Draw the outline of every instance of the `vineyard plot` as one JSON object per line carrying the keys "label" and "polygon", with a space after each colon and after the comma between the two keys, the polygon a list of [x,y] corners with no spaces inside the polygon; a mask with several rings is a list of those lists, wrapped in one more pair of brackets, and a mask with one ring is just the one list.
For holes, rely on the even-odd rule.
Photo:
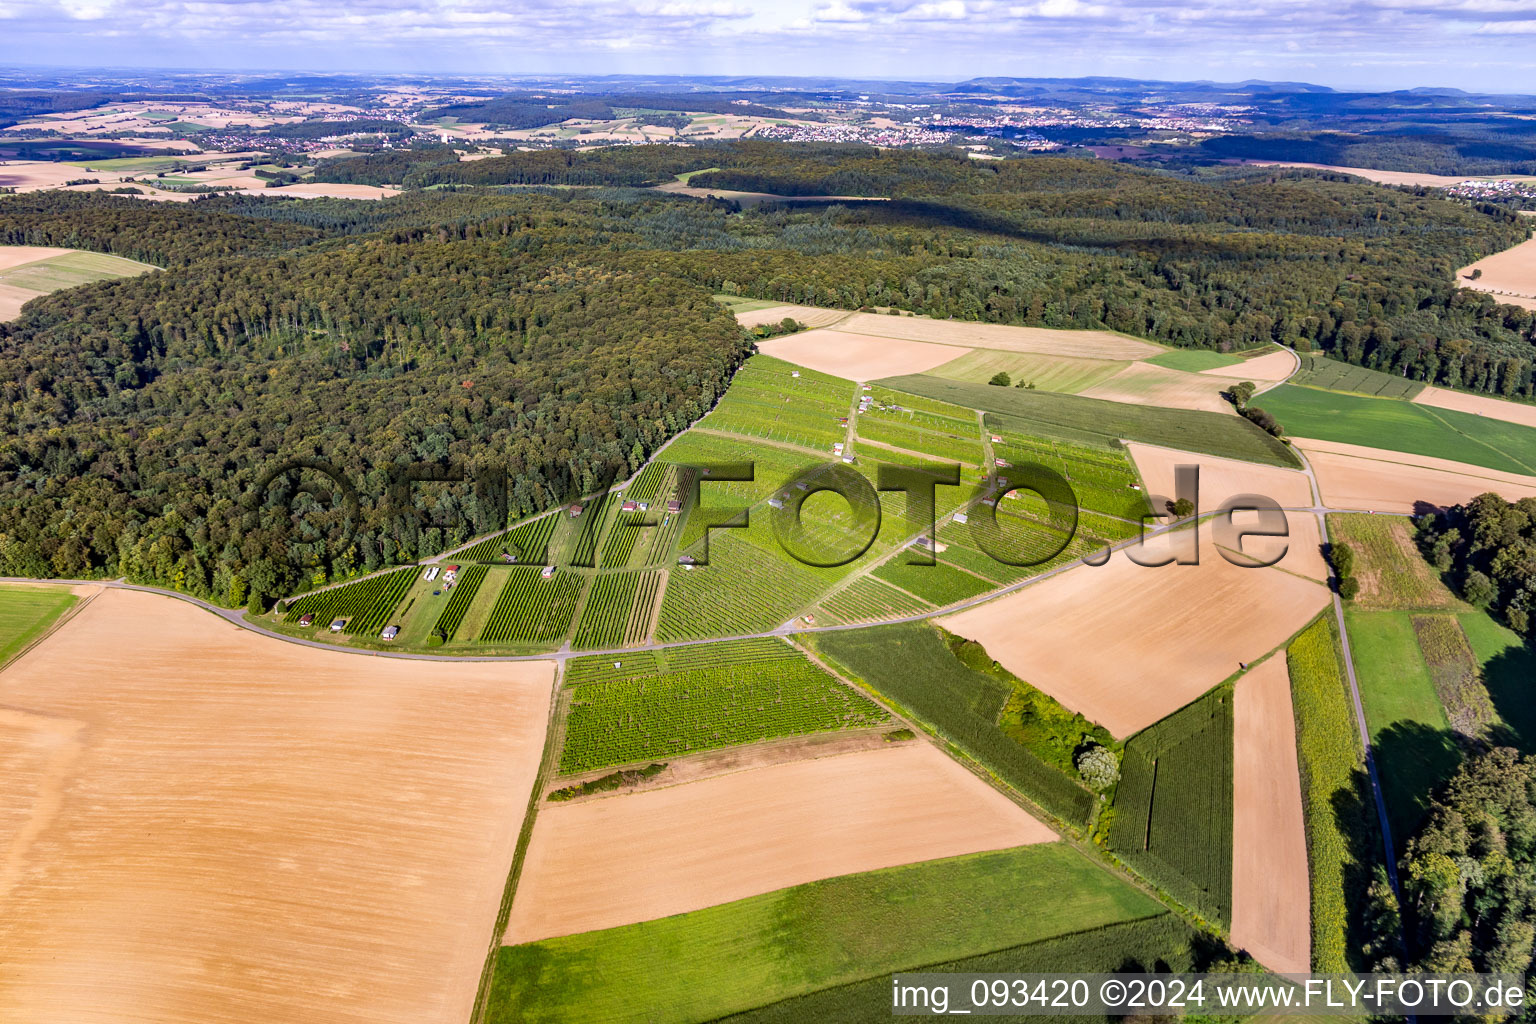
{"label": "vineyard plot", "polygon": [[525,522],[503,533],[491,536],[460,552],[454,557],[464,562],[476,562],[502,564],[542,565],[547,563],[549,542],[561,514],[557,511]]}
{"label": "vineyard plot", "polygon": [[548,644],[563,637],[570,625],[582,586],[582,578],[568,572],[561,572],[548,579],[542,577],[541,570],[533,567],[514,567],[507,572],[507,579],[479,637],[482,642],[504,644]]}
{"label": "vineyard plot", "polygon": [[480,587],[483,583],[489,571],[488,567],[481,565],[470,565],[462,571],[447,604],[437,622],[436,629],[441,632],[446,640],[453,640]]}
{"label": "vineyard plot", "polygon": [[572,645],[578,649],[617,647],[642,641],[645,637],[661,575],[659,571],[603,574],[596,577],[585,603]]}
{"label": "vineyard plot", "polygon": [[863,695],[842,684],[804,658],[704,667],[658,675],[573,685],[559,771],[574,773],[780,737],[878,726],[890,720],[886,712]]}
{"label": "vineyard plot", "polygon": [[347,619],[345,633],[356,636],[363,636],[381,631],[415,581],[418,571],[416,567],[410,567],[308,595],[289,604],[283,622],[293,626],[302,615],[314,614],[314,626],[324,629],[336,618]]}

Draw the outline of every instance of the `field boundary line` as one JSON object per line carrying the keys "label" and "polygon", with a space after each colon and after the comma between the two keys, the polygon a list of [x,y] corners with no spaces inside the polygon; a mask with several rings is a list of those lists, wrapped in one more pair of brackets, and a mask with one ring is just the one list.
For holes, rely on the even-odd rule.
{"label": "field boundary line", "polygon": [[561,720],[558,710],[562,690],[563,664],[557,661],[552,677],[545,741],[538,771],[535,776],[508,874],[490,945],[479,984],[469,1024],[483,1024],[487,1012],[500,950],[527,850],[531,841],[535,820],[549,777],[548,771],[552,752],[558,758],[558,748],[554,747],[555,734]]}
{"label": "field boundary line", "polygon": [[71,620],[103,591],[99,590],[94,593],[85,596],[74,602],[39,634],[7,659],[0,662],[0,672],[17,663],[40,645]]}

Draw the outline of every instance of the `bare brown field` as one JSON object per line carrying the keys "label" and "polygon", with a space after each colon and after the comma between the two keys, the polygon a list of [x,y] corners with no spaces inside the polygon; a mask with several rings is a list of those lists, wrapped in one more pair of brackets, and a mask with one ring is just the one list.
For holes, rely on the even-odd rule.
{"label": "bare brown field", "polygon": [[257,195],[282,195],[304,198],[328,198],[382,199],[401,194],[400,190],[367,185],[342,183],[300,182],[291,185],[268,188],[257,188],[242,190],[244,194]]}
{"label": "bare brown field", "polygon": [[1414,513],[1419,505],[1445,507],[1466,502],[1481,493],[1492,491],[1511,501],[1536,495],[1536,477],[1508,473],[1448,460],[1329,441],[1294,438],[1292,442],[1306,454],[1315,472],[1325,505],[1335,508],[1366,511]]}
{"label": "bare brown field", "polygon": [[1272,382],[1285,380],[1297,369],[1298,358],[1288,351],[1274,351],[1263,355],[1248,359],[1240,363],[1198,371],[1203,375],[1259,382]]}
{"label": "bare brown field", "polygon": [[1103,567],[1083,566],[941,620],[946,629],[984,644],[989,654],[1015,674],[1122,738],[1165,717],[1288,639],[1330,601],[1327,587],[1276,568],[1238,567],[1223,558],[1210,538],[1209,526],[1202,526],[1198,565],[1140,566],[1119,551]]}
{"label": "bare brown field", "polygon": [[1257,494],[1269,497],[1285,508],[1310,508],[1313,504],[1313,495],[1306,476],[1303,472],[1135,442],[1125,442],[1125,446],[1142,477],[1148,493],[1173,498],[1175,491],[1175,468],[1181,465],[1199,466],[1200,504],[1202,511],[1214,510],[1231,497],[1242,494]]}
{"label": "bare brown field", "polygon": [[1289,674],[1285,654],[1281,651],[1238,680],[1234,696],[1234,756],[1233,883],[1231,941],[1276,973],[1304,973],[1310,969],[1310,891],[1306,842]]}
{"label": "bare brown field", "polygon": [[540,808],[503,941],[512,944],[660,918],[824,878],[962,854],[1056,840],[1056,834],[926,742],[914,741],[877,749],[748,770],[661,789]]}
{"label": "bare brown field", "polygon": [[43,293],[8,285],[0,281],[0,321],[8,321],[18,317],[24,304]]}
{"label": "bare brown field", "polygon": [[1227,413],[1234,407],[1219,395],[1228,384],[1209,377],[1141,362],[1133,363],[1106,380],[1078,392],[1081,396],[1132,404]]}
{"label": "bare brown field", "polygon": [[1411,401],[1429,406],[1463,412],[1527,426],[1536,427],[1536,405],[1525,404],[1488,397],[1474,395],[1427,386]]}
{"label": "bare brown field", "polygon": [[0,951],[0,1020],[38,1023],[137,1020],[199,1024],[283,1022],[463,1022],[469,1017],[542,745],[553,671],[551,663],[440,665],[316,650],[261,637],[170,597],[108,589],[0,675],[0,757],[8,784],[0,790]]}
{"label": "bare brown field", "polygon": [[[1528,308],[1536,308],[1536,238],[1531,238],[1509,249],[1486,257],[1457,271],[1458,285],[1490,293],[1500,300]],[[1470,280],[1470,274],[1475,270],[1481,270],[1479,280]]]}
{"label": "bare brown field", "polygon": [[829,326],[849,315],[848,311],[790,304],[781,304],[757,310],[738,312],[735,317],[741,325],[749,328],[765,324],[781,322],[784,318],[791,318],[812,328]]}
{"label": "bare brown field", "polygon": [[119,172],[97,174],[93,172],[87,172],[80,167],[72,164],[47,161],[0,160],[0,187],[14,188],[22,192],[61,187],[69,180],[91,177],[98,178],[101,182],[115,184],[120,182],[125,175]]}
{"label": "bare brown field", "polygon": [[757,342],[760,352],[821,372],[858,381],[876,380],[885,377],[922,372],[952,360],[957,352],[952,347],[905,340],[881,338],[824,328]]}
{"label": "bare brown field", "polygon": [[[1214,511],[1236,496],[1248,494],[1268,497],[1285,509],[1310,508],[1314,503],[1310,483],[1302,472],[1127,441],[1126,448],[1143,479],[1148,494],[1171,499],[1175,494],[1175,468],[1180,465],[1199,466],[1199,507],[1202,512]],[[1326,580],[1330,572],[1321,553],[1320,531],[1315,514],[1289,511],[1286,516],[1289,538],[1250,537],[1243,540],[1243,552],[1259,561],[1267,561],[1284,548],[1286,552],[1276,566],[1318,580]],[[1234,522],[1241,528],[1257,521],[1252,513],[1234,513]]]}
{"label": "bare brown field", "polygon": [[69,249],[37,246],[18,246],[0,245],[0,272],[20,266],[63,255],[73,251]]}
{"label": "bare brown field", "polygon": [[1035,328],[934,319],[914,316],[893,316],[869,313],[855,313],[838,325],[840,330],[879,337],[959,346],[967,348],[991,348],[1010,351],[1113,360],[1134,360],[1157,355],[1165,349],[1137,339],[1104,331]]}
{"label": "bare brown field", "polygon": [[[873,749],[888,749],[892,743],[884,738],[886,733],[904,723],[887,723],[875,729],[842,730],[781,738],[739,746],[722,748],[668,759],[666,768],[658,774],[624,789],[625,793],[666,787],[711,777],[780,764]],[[610,767],[577,774],[562,775],[550,780],[544,789],[547,793],[608,775],[614,770]],[[614,791],[605,791],[596,794],[574,797],[573,801],[601,799],[614,795]]]}

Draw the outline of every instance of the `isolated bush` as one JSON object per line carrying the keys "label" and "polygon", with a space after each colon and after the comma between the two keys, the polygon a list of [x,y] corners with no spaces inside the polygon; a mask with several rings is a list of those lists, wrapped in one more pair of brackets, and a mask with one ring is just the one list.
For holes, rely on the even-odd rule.
{"label": "isolated bush", "polygon": [[434,629],[427,639],[427,647],[438,647],[443,645],[446,641],[446,637],[443,631],[438,629]]}
{"label": "isolated bush", "polygon": [[1342,579],[1353,576],[1353,570],[1355,566],[1355,553],[1352,547],[1346,543],[1335,543],[1330,546],[1329,556],[1337,576]]}
{"label": "isolated bush", "polygon": [[1008,387],[1011,383],[1010,374],[1000,371],[991,377],[988,383],[994,386]]}
{"label": "isolated bush", "polygon": [[1359,588],[1359,582],[1357,578],[1353,576],[1340,578],[1338,588],[1340,596],[1346,600],[1352,599],[1358,594]]}
{"label": "isolated bush", "polygon": [[1087,747],[1078,755],[1077,766],[1080,775],[1087,784],[1096,789],[1104,789],[1115,783],[1119,777],[1119,762],[1113,752],[1103,746],[1094,744]]}

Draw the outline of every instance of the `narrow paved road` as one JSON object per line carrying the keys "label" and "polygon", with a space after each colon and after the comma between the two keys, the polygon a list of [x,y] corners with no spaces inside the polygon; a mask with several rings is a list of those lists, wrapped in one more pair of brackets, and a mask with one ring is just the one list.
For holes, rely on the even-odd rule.
{"label": "narrow paved road", "polygon": [[[123,580],[60,579],[41,580],[34,578],[2,577],[0,583],[32,583],[45,582],[69,585],[87,585],[157,594],[185,601],[211,613],[232,624],[277,640],[326,651],[396,659],[448,662],[518,662],[547,660],[564,661],[572,657],[631,655],[638,652],[688,647],[724,641],[781,637],[799,633],[844,631],[920,621],[961,611],[1037,584],[1086,563],[1080,558],[1034,576],[955,604],[876,622],[817,626],[797,625],[794,620],[772,630],[695,640],[654,643],[630,647],[584,651],[557,651],[539,654],[474,656],[362,650],[283,634],[247,620],[245,610],[223,608],[189,595],[163,588],[129,583]],[[1315,506],[1302,508],[1284,508],[1286,512],[1323,514],[1356,511]],[[1147,531],[1146,537],[1154,537],[1184,526],[1180,523],[1164,525]],[[1131,538],[1109,545],[1112,552],[1138,544],[1141,538]],[[1208,512],[1201,515],[1202,520],[1217,516],[1220,512]]]}

